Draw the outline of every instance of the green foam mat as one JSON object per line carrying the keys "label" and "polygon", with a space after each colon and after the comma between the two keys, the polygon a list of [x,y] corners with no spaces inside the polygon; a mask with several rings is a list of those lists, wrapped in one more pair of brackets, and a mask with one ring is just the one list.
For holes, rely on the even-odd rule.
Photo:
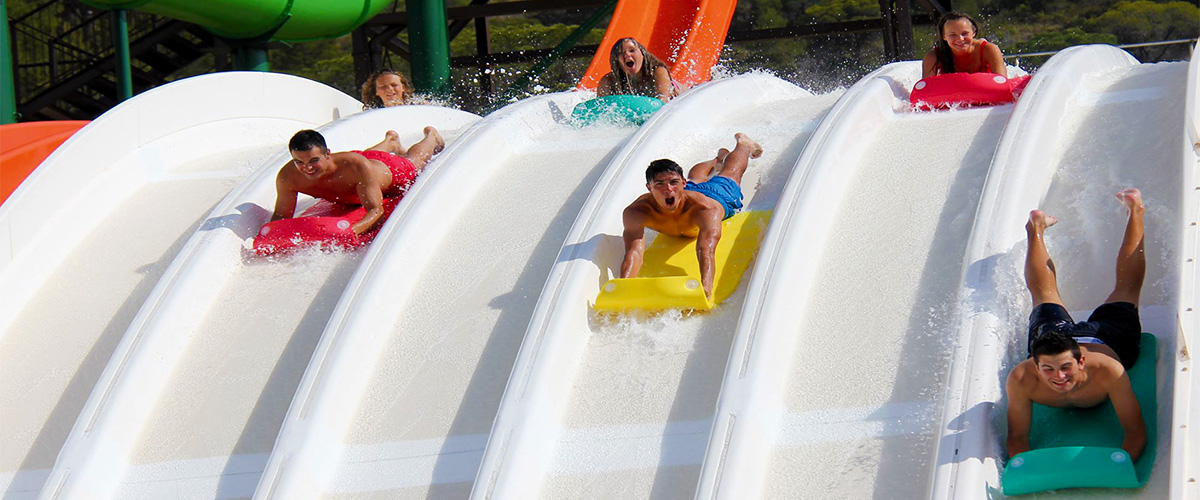
{"label": "green foam mat", "polygon": [[1030,438],[1030,450],[1010,459],[1004,470],[1002,484],[1004,495],[1017,495],[1059,489],[1086,487],[1135,488],[1143,486],[1149,478],[1156,453],[1157,417],[1156,382],[1157,340],[1151,333],[1141,333],[1139,360],[1128,371],[1134,393],[1139,403],[1147,433],[1147,443],[1140,459],[1132,464],[1128,454],[1120,448],[1124,433],[1109,401],[1091,408],[1062,409],[1033,404]]}

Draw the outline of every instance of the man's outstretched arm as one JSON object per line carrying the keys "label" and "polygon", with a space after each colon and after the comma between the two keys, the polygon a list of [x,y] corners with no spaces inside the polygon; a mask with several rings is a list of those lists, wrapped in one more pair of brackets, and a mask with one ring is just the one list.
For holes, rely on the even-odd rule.
{"label": "man's outstretched arm", "polygon": [[1015,372],[1021,368],[1014,368],[1014,373],[1010,373],[1006,383],[1006,391],[1008,396],[1007,417],[1008,428],[1007,445],[1008,455],[1010,459],[1015,456],[1030,449],[1029,442],[1029,433],[1031,422],[1032,402],[1021,385]]}
{"label": "man's outstretched arm", "polygon": [[350,167],[359,178],[356,188],[356,193],[366,214],[350,228],[356,235],[360,235],[368,231],[382,221],[384,212],[382,187],[376,179],[370,175],[370,166],[365,158],[360,157],[350,159]]}
{"label": "man's outstretched arm", "polygon": [[712,300],[715,271],[715,249],[721,236],[721,217],[723,211],[719,214],[712,210],[704,210],[697,215],[701,219],[698,221],[699,233],[697,238],[696,249],[701,277],[701,281],[707,297]]}
{"label": "man's outstretched arm", "polygon": [[1124,436],[1121,448],[1128,452],[1132,460],[1138,460],[1144,450],[1147,439],[1145,424],[1141,413],[1140,406],[1134,394],[1127,373],[1123,373],[1110,387],[1108,394],[1124,432]]}
{"label": "man's outstretched arm", "polygon": [[643,261],[642,260],[645,247],[644,238],[644,215],[632,207],[627,207],[623,214],[623,222],[624,226],[623,237],[625,249],[624,256],[620,271],[620,278],[631,278],[637,276]]}
{"label": "man's outstretched arm", "polygon": [[297,201],[298,193],[286,177],[285,171],[281,169],[276,178],[277,199],[271,221],[294,217]]}

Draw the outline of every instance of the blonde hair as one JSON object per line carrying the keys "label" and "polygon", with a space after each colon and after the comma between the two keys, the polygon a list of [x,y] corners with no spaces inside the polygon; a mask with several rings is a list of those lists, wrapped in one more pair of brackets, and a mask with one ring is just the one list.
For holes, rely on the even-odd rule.
{"label": "blonde hair", "polygon": [[387,75],[394,75],[398,77],[403,85],[402,100],[402,104],[408,104],[412,98],[412,87],[408,79],[402,74],[397,71],[391,69],[378,71],[370,75],[364,83],[361,89],[363,108],[365,110],[385,107],[385,103],[379,97],[376,90],[376,82],[379,77]]}
{"label": "blonde hair", "polygon": [[610,66],[612,77],[612,94],[636,94],[628,75],[622,70],[619,60],[623,44],[627,41],[632,42],[641,53],[643,57],[643,62],[639,73],[643,81],[653,82],[656,69],[660,67],[667,69],[669,75],[669,68],[659,59],[648,51],[645,46],[632,37],[625,37],[617,41],[610,51]]}

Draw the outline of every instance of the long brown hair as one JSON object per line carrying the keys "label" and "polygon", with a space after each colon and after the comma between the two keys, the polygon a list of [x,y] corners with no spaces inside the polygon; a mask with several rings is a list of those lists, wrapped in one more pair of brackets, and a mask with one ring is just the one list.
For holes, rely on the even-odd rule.
{"label": "long brown hair", "polygon": [[967,14],[959,11],[952,11],[944,14],[939,20],[937,24],[937,36],[935,50],[940,74],[955,73],[955,66],[951,49],[944,39],[944,27],[948,22],[965,19],[969,21],[972,27],[975,32],[974,37],[979,37],[980,33],[977,21]]}
{"label": "long brown hair", "polygon": [[629,77],[621,68],[619,58],[625,42],[630,40],[639,50],[643,57],[643,62],[639,73],[643,81],[653,82],[654,74],[657,68],[662,67],[670,70],[662,61],[648,51],[645,46],[632,37],[619,38],[610,51],[610,67],[613,78],[613,94],[631,94],[635,93]]}
{"label": "long brown hair", "polygon": [[377,95],[376,86],[376,82],[379,77],[387,75],[396,75],[400,80],[404,89],[402,93],[402,102],[406,104],[410,102],[412,98],[412,87],[408,79],[402,74],[396,70],[385,69],[374,73],[368,77],[361,88],[362,101],[364,110],[385,107],[381,98]]}

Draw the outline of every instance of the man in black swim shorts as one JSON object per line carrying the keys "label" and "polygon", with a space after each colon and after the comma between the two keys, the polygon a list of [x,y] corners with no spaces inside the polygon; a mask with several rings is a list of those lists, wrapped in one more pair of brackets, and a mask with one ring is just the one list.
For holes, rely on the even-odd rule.
{"label": "man in black swim shorts", "polygon": [[1137,308],[1146,268],[1144,245],[1143,204],[1138,189],[1126,189],[1115,196],[1128,208],[1128,221],[1116,261],[1116,284],[1104,304],[1095,309],[1086,322],[1075,323],[1068,313],[1058,293],[1055,268],[1044,243],[1044,231],[1055,223],[1056,219],[1039,210],[1032,211],[1027,225],[1028,247],[1025,265],[1026,282],[1034,305],[1029,322],[1028,359],[1018,364],[1009,374],[1006,384],[1008,399],[1008,451],[1010,457],[1028,450],[1032,403],[1061,408],[1092,407],[1110,400],[1124,431],[1122,447],[1134,461],[1142,454],[1146,440],[1145,424],[1126,371],[1138,358],[1141,326]]}

